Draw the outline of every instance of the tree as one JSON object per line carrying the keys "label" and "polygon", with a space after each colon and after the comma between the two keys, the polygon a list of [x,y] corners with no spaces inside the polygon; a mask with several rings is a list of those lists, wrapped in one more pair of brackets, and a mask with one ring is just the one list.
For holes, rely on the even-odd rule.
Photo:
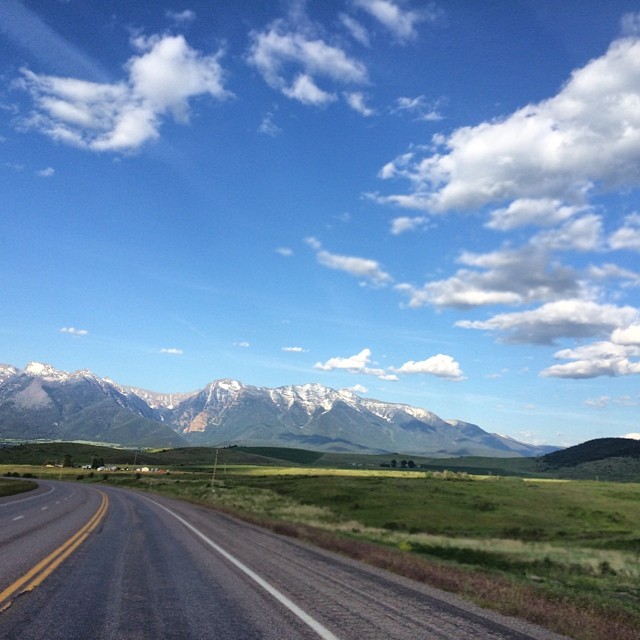
{"label": "tree", "polygon": [[65,454],[63,459],[62,466],[67,468],[69,467],[73,467],[73,463],[72,456],[69,454]]}

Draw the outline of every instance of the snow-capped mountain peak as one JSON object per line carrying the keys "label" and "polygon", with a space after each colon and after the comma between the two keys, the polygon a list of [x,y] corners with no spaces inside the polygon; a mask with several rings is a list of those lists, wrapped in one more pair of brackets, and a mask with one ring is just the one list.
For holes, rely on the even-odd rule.
{"label": "snow-capped mountain peak", "polygon": [[0,364],[0,384],[9,378],[19,374],[19,370],[15,367],[11,365]]}
{"label": "snow-capped mountain peak", "polygon": [[69,373],[55,368],[49,364],[36,362],[30,362],[23,371],[28,375],[39,377],[49,381],[61,381],[68,380],[70,376]]}

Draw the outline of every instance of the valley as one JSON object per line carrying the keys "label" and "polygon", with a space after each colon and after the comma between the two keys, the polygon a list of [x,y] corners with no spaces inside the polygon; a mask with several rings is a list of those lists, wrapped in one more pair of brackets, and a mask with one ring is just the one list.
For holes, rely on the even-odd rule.
{"label": "valley", "polygon": [[[0,449],[0,472],[54,478],[89,486],[118,487],[166,495],[214,509],[298,540],[305,541],[458,594],[481,605],[516,616],[580,640],[611,638],[632,640],[640,623],[639,565],[637,552],[640,499],[638,443],[630,439],[594,441],[540,458],[414,458],[414,468],[389,455],[366,456],[281,448],[186,448],[151,451],[124,450],[73,443],[34,443]],[[44,460],[60,462],[66,455],[78,464],[100,458],[108,468],[88,470],[71,467],[45,467]],[[596,463],[603,475],[599,481],[565,479],[593,469]],[[602,481],[626,472],[626,482]],[[594,460],[597,449],[603,452],[599,460]]]}

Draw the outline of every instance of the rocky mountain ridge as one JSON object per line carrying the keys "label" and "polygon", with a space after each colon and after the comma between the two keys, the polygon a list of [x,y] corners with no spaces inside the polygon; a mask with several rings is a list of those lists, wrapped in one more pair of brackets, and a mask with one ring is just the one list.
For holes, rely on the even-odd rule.
{"label": "rocky mountain ridge", "polygon": [[23,371],[10,365],[0,365],[0,437],[17,439],[86,440],[121,444],[127,446],[251,445],[256,446],[286,446],[332,451],[355,451],[365,453],[393,452],[433,456],[477,455],[494,456],[524,456],[541,455],[557,448],[531,445],[485,431],[476,425],[456,420],[444,420],[430,411],[404,404],[390,403],[361,397],[349,390],[335,390],[316,383],[269,388],[246,385],[231,379],[217,380],[192,393],[164,394],[123,386],[85,370],[69,373],[42,363],[30,363]]}

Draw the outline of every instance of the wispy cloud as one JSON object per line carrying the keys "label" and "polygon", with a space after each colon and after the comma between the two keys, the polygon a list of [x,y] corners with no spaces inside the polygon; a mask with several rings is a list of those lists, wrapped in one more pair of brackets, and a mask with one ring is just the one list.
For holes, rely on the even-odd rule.
{"label": "wispy cloud", "polygon": [[417,27],[420,22],[436,20],[439,14],[436,10],[434,5],[418,9],[403,9],[402,3],[392,0],[354,0],[354,5],[358,7],[370,15],[392,33],[396,39],[403,43],[413,40],[418,36]]}
{"label": "wispy cloud", "polygon": [[66,333],[71,335],[80,336],[85,336],[89,334],[89,331],[85,329],[80,329],[73,327],[62,327],[59,332]]}
{"label": "wispy cloud", "polygon": [[321,243],[316,239],[312,237],[306,239],[307,244],[316,252],[316,258],[318,263],[329,268],[345,272],[351,275],[362,279],[362,282],[376,286],[384,286],[392,282],[393,278],[388,273],[383,270],[378,262],[372,259],[334,254],[323,249]]}
{"label": "wispy cloud", "polygon": [[178,348],[162,348],[161,350],[160,348],[160,353],[171,355],[181,355],[183,354],[183,350]]}
{"label": "wispy cloud", "polygon": [[258,128],[258,132],[272,137],[275,137],[282,133],[282,129],[274,123],[274,114],[271,112],[267,112],[264,117]]}
{"label": "wispy cloud", "polygon": [[167,10],[166,15],[169,19],[178,24],[183,24],[191,22],[196,19],[196,13],[192,10],[186,9],[182,11],[175,11]]}
{"label": "wispy cloud", "polygon": [[368,74],[364,64],[351,56],[336,44],[326,42],[312,23],[298,14],[292,13],[288,19],[280,19],[273,22],[263,31],[255,31],[250,34],[251,43],[247,57],[248,64],[256,68],[268,85],[288,97],[308,105],[324,106],[338,99],[337,88],[341,86],[360,85],[368,83]]}

